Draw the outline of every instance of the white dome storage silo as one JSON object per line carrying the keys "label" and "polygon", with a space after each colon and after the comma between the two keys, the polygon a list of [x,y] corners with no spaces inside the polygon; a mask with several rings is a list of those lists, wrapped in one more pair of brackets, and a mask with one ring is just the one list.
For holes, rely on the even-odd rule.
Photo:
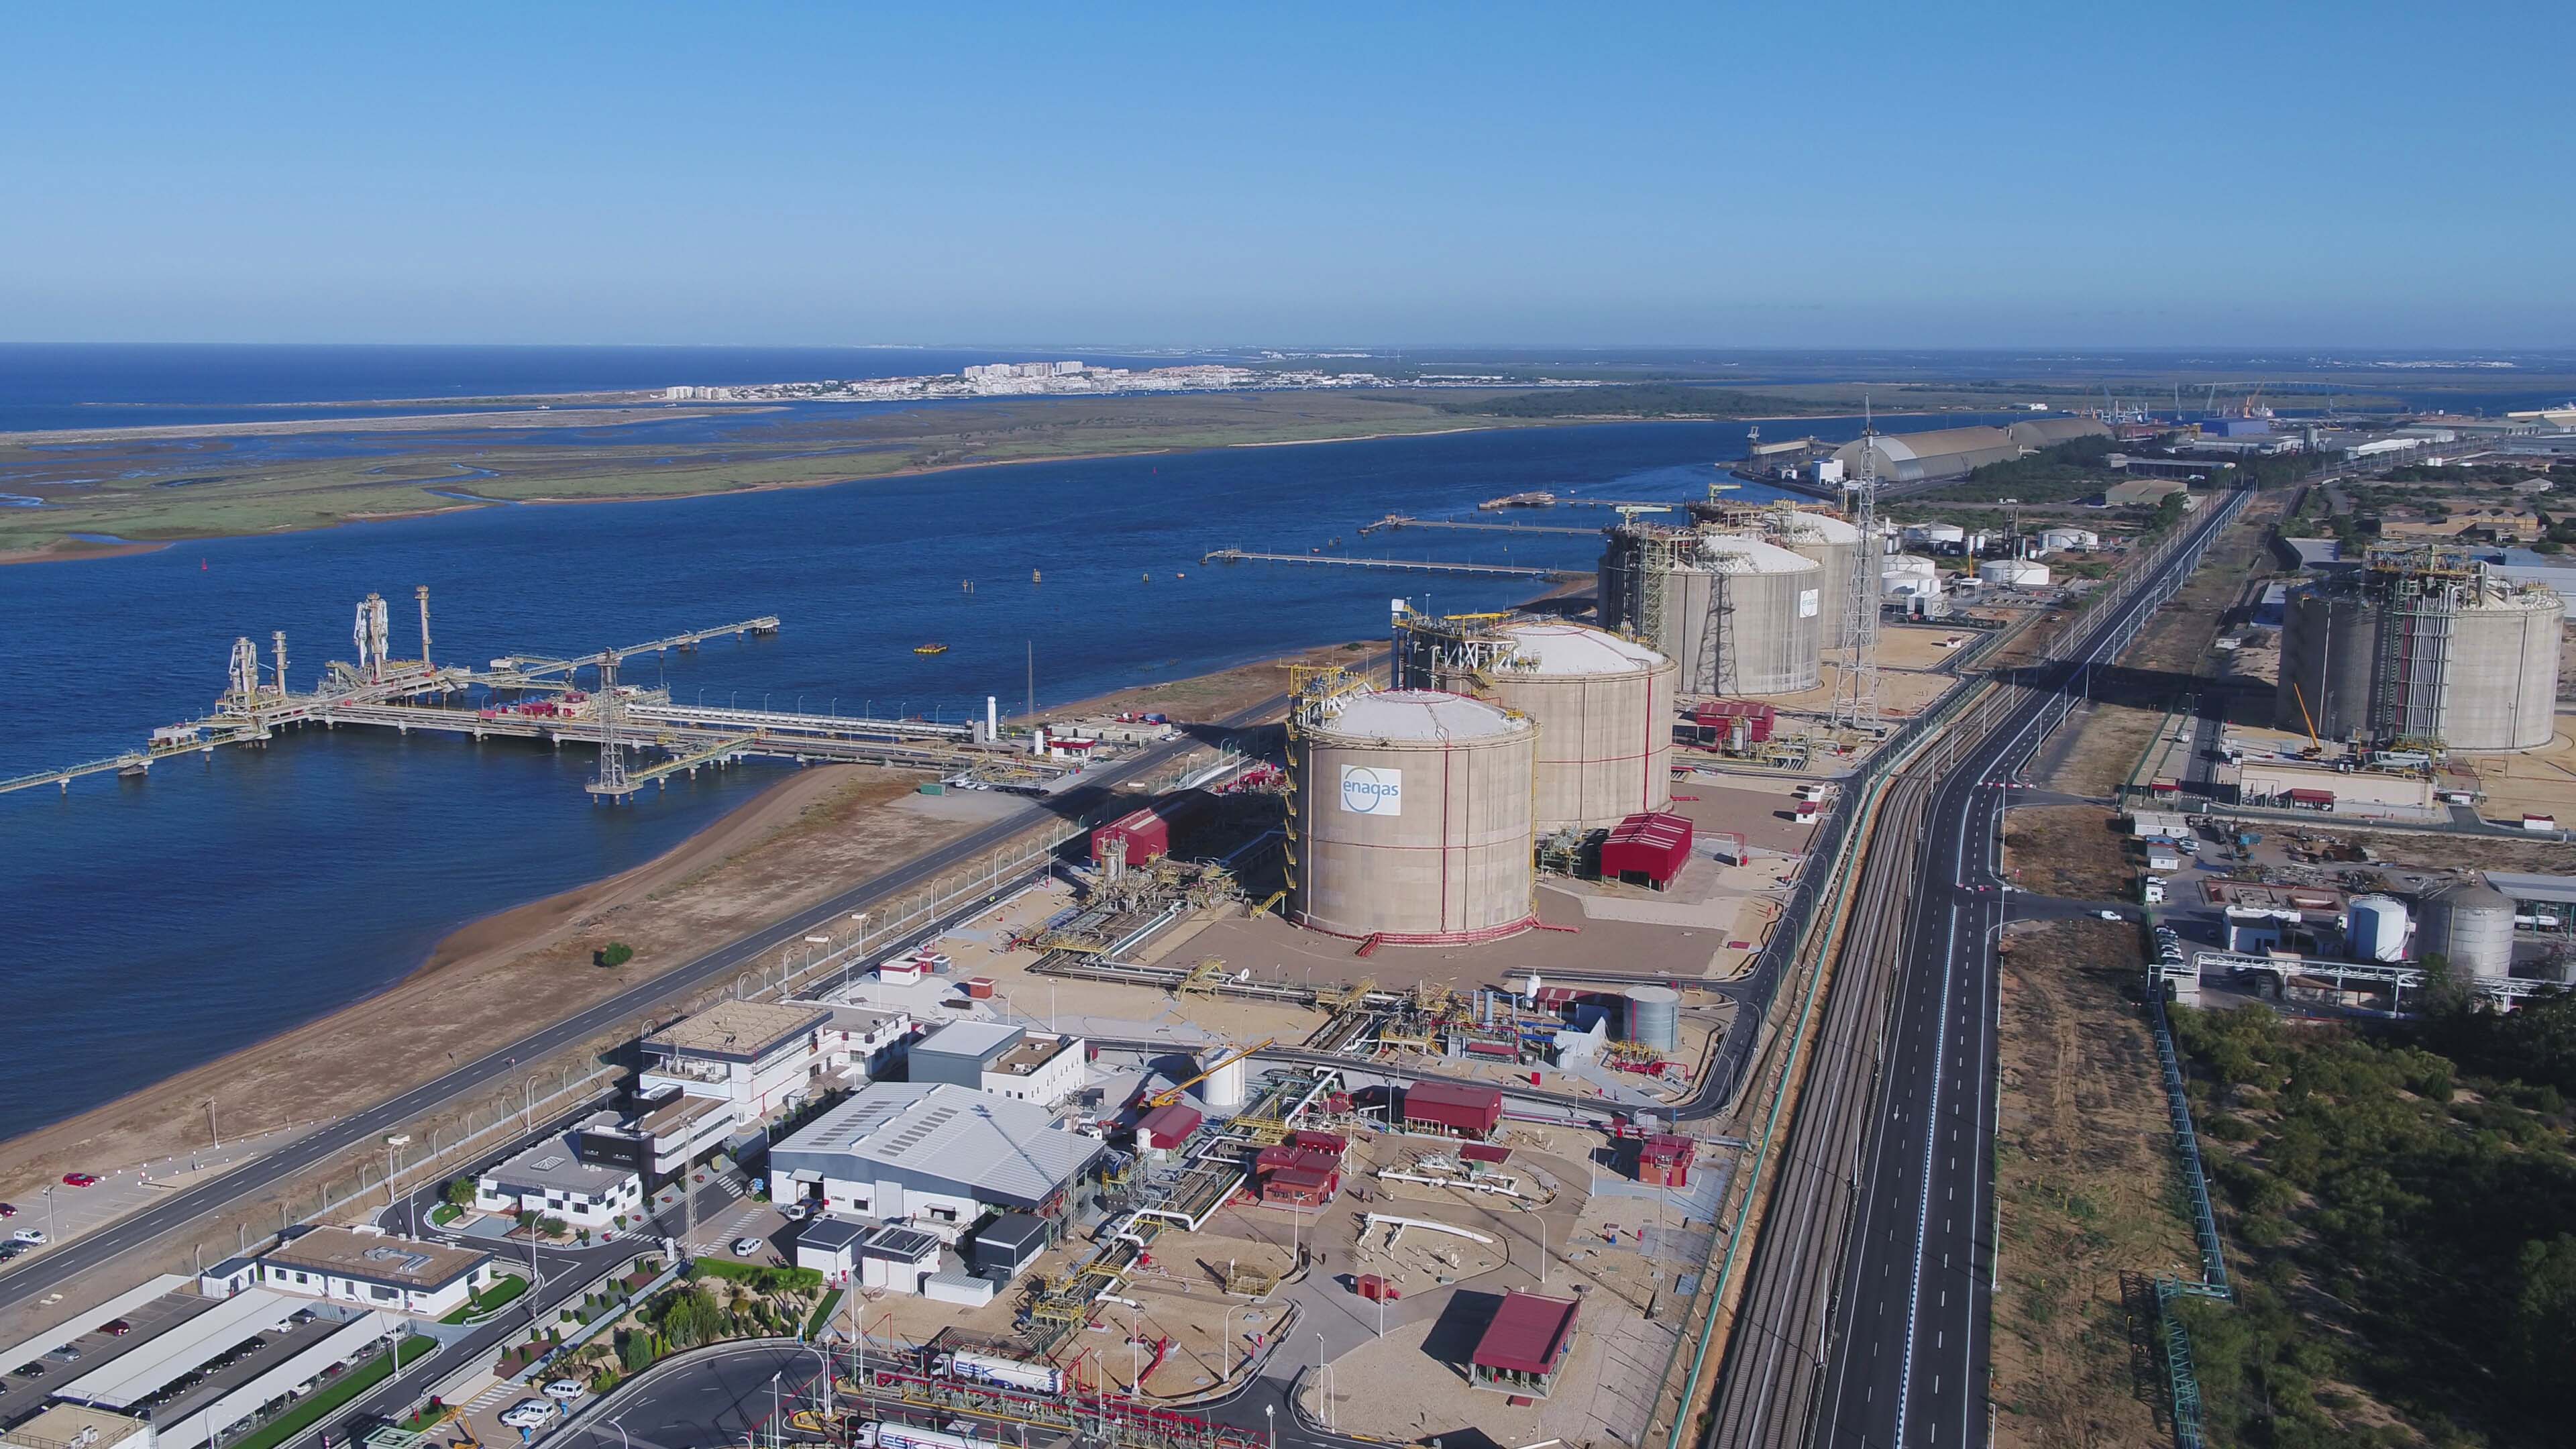
{"label": "white dome storage silo", "polygon": [[1795,693],[1815,687],[1821,678],[1821,627],[1825,606],[1821,566],[1814,560],[1751,536],[1707,533],[1699,538],[1694,562],[1674,570],[1665,594],[1665,633],[1658,635],[1659,645],[1681,665],[1684,692],[1741,697]]}
{"label": "white dome storage silo", "polygon": [[1290,730],[1291,798],[1288,919],[1301,927],[1352,938],[1380,937],[1393,945],[1488,941],[1533,925],[1535,749],[1540,730],[1528,717],[1481,700],[1429,689],[1347,693],[1303,707]]}
{"label": "white dome storage silo", "polygon": [[2408,914],[2403,904],[2391,896],[2374,894],[2353,897],[2349,903],[2347,917],[2348,948],[2355,959],[2367,962],[2391,963],[2403,960],[2409,927]]}
{"label": "white dome storage silo", "polygon": [[1808,509],[1778,508],[1765,512],[1765,535],[1771,542],[1819,563],[1822,606],[1819,628],[1819,648],[1830,651],[1848,646],[1848,601],[1854,573],[1861,569],[1862,539],[1857,527],[1841,517]]}
{"label": "white dome storage silo", "polygon": [[1399,687],[1472,695],[1524,714],[1537,724],[1533,818],[1536,830],[1603,827],[1640,812],[1664,810],[1669,804],[1677,664],[1643,643],[1579,624],[1533,619],[1472,624],[1407,615],[1398,616],[1396,677]]}
{"label": "white dome storage silo", "polygon": [[1221,1044],[1203,1052],[1198,1061],[1199,1068],[1207,1074],[1197,1089],[1201,1101],[1211,1110],[1229,1112],[1240,1109],[1247,1099],[1247,1059],[1237,1055],[1234,1047]]}
{"label": "white dome storage silo", "polygon": [[2426,896],[2421,904],[2421,920],[2416,945],[2418,959],[2437,954],[2445,956],[2454,972],[2463,977],[2502,978],[2510,975],[2514,905],[2510,898],[2474,879],[2449,885]]}
{"label": "white dome storage silo", "polygon": [[2044,587],[2051,581],[2051,572],[2047,565],[2025,560],[2006,559],[1983,562],[1978,567],[1978,579],[1982,584],[2010,587]]}

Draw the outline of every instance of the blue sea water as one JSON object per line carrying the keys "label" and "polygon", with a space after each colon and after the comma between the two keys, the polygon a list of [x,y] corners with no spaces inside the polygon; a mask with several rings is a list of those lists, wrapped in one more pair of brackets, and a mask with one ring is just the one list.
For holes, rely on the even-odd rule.
{"label": "blue sea water", "polygon": [[[1663,423],[1514,431],[1000,467],[730,497],[629,504],[493,508],[280,536],[204,541],[137,556],[0,568],[0,616],[11,623],[9,731],[0,735],[0,778],[134,748],[151,727],[204,713],[220,689],[230,641],[286,630],[292,678],[308,685],[328,657],[347,658],[352,603],[372,589],[394,601],[398,641],[409,644],[411,587],[431,587],[437,657],[474,663],[511,651],[583,652],[766,613],[784,619],[781,635],[642,663],[629,673],[683,695],[812,710],[978,711],[987,692],[1017,706],[1031,648],[1040,705],[1203,672],[1311,644],[1378,634],[1394,594],[1446,611],[1500,607],[1531,592],[1529,583],[1198,561],[1218,546],[1301,551],[1342,538],[1344,552],[1590,567],[1598,548],[1590,538],[1418,532],[1359,537],[1357,526],[1391,512],[1472,515],[1478,500],[1534,488],[1611,497],[1696,498],[1742,448],[1742,425]],[[417,966],[438,938],[463,923],[642,863],[779,777],[775,766],[706,775],[617,809],[588,803],[589,752],[342,729],[160,766],[139,783],[106,776],[0,799],[0,1137],[49,1123],[378,991]],[[1525,520],[1596,522],[1599,510],[1557,509]]]}

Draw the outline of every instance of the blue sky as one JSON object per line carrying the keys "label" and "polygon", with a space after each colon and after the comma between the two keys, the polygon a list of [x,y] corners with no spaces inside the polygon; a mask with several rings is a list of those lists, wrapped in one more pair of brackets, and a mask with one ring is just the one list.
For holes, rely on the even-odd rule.
{"label": "blue sky", "polygon": [[578,6],[50,6],[12,11],[0,139],[0,340],[1139,344],[1490,343],[1737,346],[2268,345],[2496,348],[2576,344],[2576,154],[2564,68],[2576,6],[2223,5],[1323,6]]}

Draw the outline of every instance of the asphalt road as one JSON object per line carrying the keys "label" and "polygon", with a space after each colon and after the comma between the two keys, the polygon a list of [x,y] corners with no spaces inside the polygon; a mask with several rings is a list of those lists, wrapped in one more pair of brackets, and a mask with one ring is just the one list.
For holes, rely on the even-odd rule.
{"label": "asphalt road", "polygon": [[2196,565],[2208,542],[2243,503],[2232,494],[2154,576],[2097,623],[2051,678],[2045,676],[1941,782],[1931,803],[1894,1027],[1879,1078],[1879,1098],[1863,1160],[1861,1212],[1847,1238],[1814,1442],[1829,1446],[1921,1446],[1983,1443],[1986,1436],[1993,1276],[1993,1136],[1996,1118],[1998,933],[2010,902],[1999,869],[2000,818],[2010,800],[2004,783],[2041,742],[2075,670],[2113,658]]}
{"label": "asphalt road", "polygon": [[[0,1273],[0,1308],[41,1296],[76,1276],[140,1249],[206,1215],[219,1213],[355,1146],[371,1143],[408,1120],[521,1074],[520,1063],[532,1063],[750,966],[764,954],[809,932],[902,893],[1002,845],[1021,832],[1079,808],[1074,800],[1062,798],[1027,805],[954,841],[763,929],[744,935],[682,966],[494,1051],[365,1112],[317,1130],[262,1159],[162,1201],[120,1222],[14,1263]],[[1108,771],[1078,793],[1083,799],[1163,768],[1200,742],[1183,735]],[[1219,730],[1246,728],[1285,707],[1281,694],[1217,723]]]}

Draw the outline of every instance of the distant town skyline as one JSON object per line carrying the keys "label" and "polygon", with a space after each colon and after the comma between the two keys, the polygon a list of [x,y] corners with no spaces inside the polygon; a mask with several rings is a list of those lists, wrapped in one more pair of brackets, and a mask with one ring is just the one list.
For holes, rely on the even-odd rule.
{"label": "distant town skyline", "polygon": [[1581,11],[1543,6],[1204,13],[998,5],[966,13],[473,6],[396,13],[293,6],[32,11],[13,18],[23,63],[0,101],[12,225],[0,231],[0,341],[849,344],[1067,338],[1159,346],[1318,346],[1371,338],[1444,346],[2553,348],[2576,344],[2562,90],[2514,65],[2576,42],[2567,7],[2508,3],[2447,16],[2435,51],[2420,11],[2383,4],[2267,9],[2184,3],[2133,16],[2003,6]]}

